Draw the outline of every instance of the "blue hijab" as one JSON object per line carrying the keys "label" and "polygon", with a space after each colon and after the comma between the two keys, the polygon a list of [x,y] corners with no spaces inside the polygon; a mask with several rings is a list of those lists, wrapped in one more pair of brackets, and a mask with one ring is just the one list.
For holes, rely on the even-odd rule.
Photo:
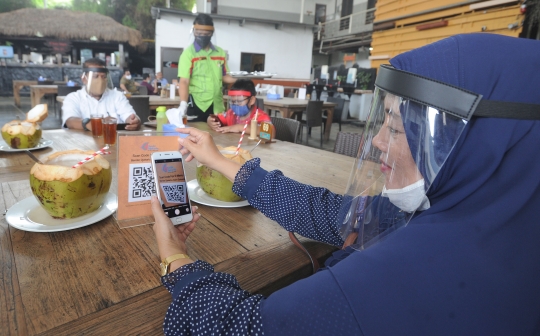
{"label": "blue hijab", "polygon": [[[431,207],[412,219],[407,226],[398,230],[379,243],[363,251],[354,253],[335,265],[271,295],[262,307],[266,334],[290,334],[291,330],[309,334],[420,335],[528,335],[540,333],[540,121],[487,118],[473,118],[466,127],[428,192]],[[540,41],[521,39],[489,34],[469,34],[455,36],[400,55],[390,61],[394,67],[476,92],[491,100],[540,104]]]}

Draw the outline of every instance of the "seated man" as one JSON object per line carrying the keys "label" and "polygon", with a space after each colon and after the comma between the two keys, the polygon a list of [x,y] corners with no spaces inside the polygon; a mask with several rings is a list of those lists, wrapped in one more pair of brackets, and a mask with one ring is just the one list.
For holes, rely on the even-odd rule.
{"label": "seated man", "polygon": [[150,95],[156,95],[158,91],[157,88],[157,87],[152,86],[150,83],[150,76],[148,73],[144,73],[142,77],[143,77],[143,81],[140,84],[140,86],[143,86],[147,88],[147,94]]}
{"label": "seated man", "polygon": [[62,126],[72,129],[82,129],[87,131],[91,130],[90,115],[95,114],[114,117],[118,119],[118,123],[127,123],[126,130],[139,130],[141,122],[126,97],[120,92],[107,88],[108,80],[108,69],[105,68],[105,62],[97,58],[93,58],[84,62],[83,67],[82,81],[84,85],[83,88],[66,96],[62,108]]}
{"label": "seated man", "polygon": [[124,73],[120,81],[120,87],[122,91],[129,93],[133,95],[138,95],[139,93],[137,86],[139,86],[139,83],[135,82],[132,78],[132,76],[129,69],[125,68],[127,69],[124,69]]}
{"label": "seated man", "polygon": [[155,78],[151,83],[151,84],[154,88],[159,90],[160,89],[163,87],[165,87],[168,83],[167,79],[163,78],[163,76],[162,72],[157,72],[155,76]]}

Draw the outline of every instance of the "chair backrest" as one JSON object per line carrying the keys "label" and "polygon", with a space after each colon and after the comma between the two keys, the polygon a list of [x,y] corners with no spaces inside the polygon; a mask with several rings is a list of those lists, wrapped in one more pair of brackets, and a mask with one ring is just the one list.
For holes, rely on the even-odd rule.
{"label": "chair backrest", "polygon": [[291,142],[296,143],[298,134],[298,131],[300,126],[300,122],[294,119],[275,117],[271,117],[272,123],[274,125],[276,134],[275,133],[275,138],[279,140]]}
{"label": "chair backrest", "polygon": [[81,89],[81,86],[72,86],[58,85],[58,91],[57,95],[60,96],[66,96],[70,93],[75,92]]}
{"label": "chair backrest", "polygon": [[256,102],[257,106],[259,109],[264,111],[264,99],[262,98],[256,98]]}
{"label": "chair backrest", "polygon": [[306,115],[306,126],[309,127],[316,127],[321,126],[322,128],[322,115],[323,101],[309,101],[307,106]]}
{"label": "chair backrest", "polygon": [[333,152],[353,157],[356,157],[358,153],[362,135],[360,133],[338,132],[337,137],[335,143]]}
{"label": "chair backrest", "polygon": [[326,101],[338,104],[334,107],[333,120],[334,122],[338,122],[341,118],[342,116],[342,112],[344,107],[345,99],[337,97],[328,97]]}
{"label": "chair backrest", "polygon": [[149,97],[141,97],[134,96],[127,98],[129,102],[132,106],[136,113],[139,117],[143,123],[147,121],[148,121],[148,117],[150,114],[149,101]]}
{"label": "chair backrest", "polygon": [[144,95],[148,95],[148,90],[146,86],[141,85],[139,86],[138,87],[139,94]]}

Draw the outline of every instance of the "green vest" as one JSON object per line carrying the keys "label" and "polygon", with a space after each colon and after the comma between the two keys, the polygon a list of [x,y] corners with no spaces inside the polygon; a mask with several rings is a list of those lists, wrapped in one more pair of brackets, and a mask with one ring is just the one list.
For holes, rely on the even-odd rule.
{"label": "green vest", "polygon": [[189,92],[192,96],[197,106],[203,111],[209,108],[213,104],[213,111],[215,114],[223,112],[225,109],[223,102],[222,87],[222,78],[229,70],[227,66],[225,52],[220,48],[216,46],[212,46],[207,50],[201,49],[197,52],[193,44],[184,50],[180,57],[179,62],[178,77],[183,78],[187,78],[190,80],[189,87]]}

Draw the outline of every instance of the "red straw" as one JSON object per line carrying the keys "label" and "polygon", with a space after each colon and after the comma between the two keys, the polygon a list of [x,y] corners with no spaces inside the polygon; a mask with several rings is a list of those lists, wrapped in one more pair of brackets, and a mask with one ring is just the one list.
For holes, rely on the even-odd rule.
{"label": "red straw", "polygon": [[241,134],[241,137],[240,137],[238,145],[236,151],[235,156],[238,155],[239,150],[241,146],[241,144],[243,140],[244,135],[248,124],[248,121],[246,121],[245,126],[244,124],[243,130]]}
{"label": "red straw", "polygon": [[110,149],[108,145],[103,148],[95,152],[89,156],[80,161],[76,164],[72,166],[72,168],[76,168],[91,160],[98,155],[107,155],[112,153],[106,150]]}

